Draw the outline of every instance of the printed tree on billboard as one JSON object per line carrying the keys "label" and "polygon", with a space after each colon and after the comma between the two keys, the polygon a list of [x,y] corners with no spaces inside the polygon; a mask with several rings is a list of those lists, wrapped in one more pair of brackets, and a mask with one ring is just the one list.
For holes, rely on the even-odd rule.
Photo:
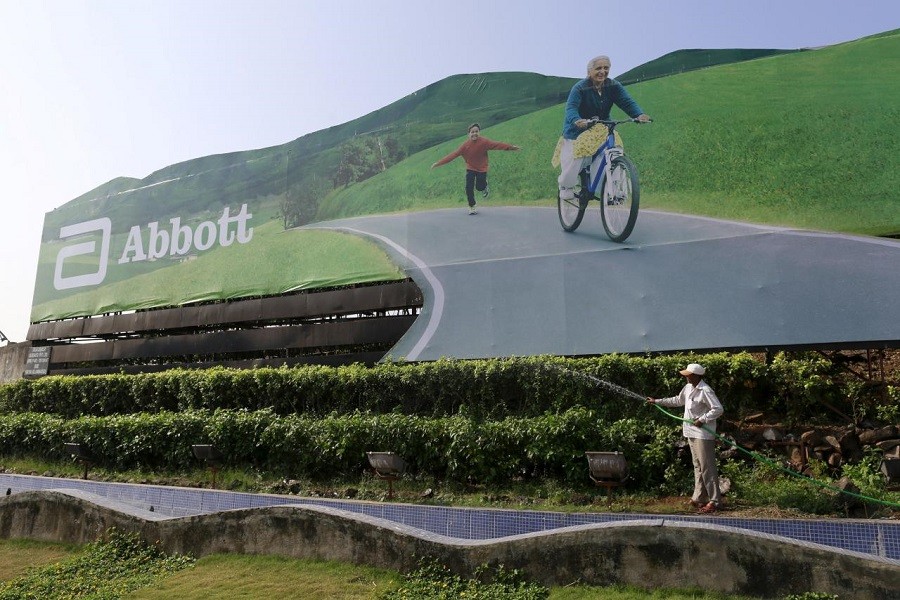
{"label": "printed tree on billboard", "polygon": [[405,154],[400,144],[396,138],[388,136],[383,138],[376,136],[364,137],[357,137],[341,145],[340,149],[341,155],[340,164],[332,180],[335,187],[345,186],[355,182],[362,181],[384,171],[404,158]]}
{"label": "printed tree on billboard", "polygon": [[321,198],[325,196],[332,188],[329,182],[325,179],[315,174],[288,188],[279,206],[279,212],[285,229],[301,226],[310,223],[315,220]]}

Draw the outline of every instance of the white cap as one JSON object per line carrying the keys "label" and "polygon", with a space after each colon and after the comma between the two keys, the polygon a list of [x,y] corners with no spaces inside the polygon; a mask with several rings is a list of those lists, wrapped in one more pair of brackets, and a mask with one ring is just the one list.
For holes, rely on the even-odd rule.
{"label": "white cap", "polygon": [[701,376],[705,374],[705,368],[699,364],[695,363],[689,363],[685,369],[680,371],[680,375],[686,376],[690,374]]}

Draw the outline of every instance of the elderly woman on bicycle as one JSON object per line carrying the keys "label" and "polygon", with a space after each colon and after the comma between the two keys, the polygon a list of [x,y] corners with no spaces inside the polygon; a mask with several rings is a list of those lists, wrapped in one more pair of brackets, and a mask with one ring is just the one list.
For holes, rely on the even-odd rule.
{"label": "elderly woman on bicycle", "polygon": [[578,182],[578,174],[593,152],[584,156],[575,150],[575,141],[579,134],[589,126],[589,119],[593,117],[608,120],[613,103],[631,117],[642,123],[652,120],[642,110],[618,81],[609,77],[611,62],[607,56],[599,56],[590,60],[587,66],[587,77],[574,85],[569,94],[566,105],[565,117],[559,149],[559,160],[561,171],[558,180],[560,199],[571,200],[574,194],[574,187]]}

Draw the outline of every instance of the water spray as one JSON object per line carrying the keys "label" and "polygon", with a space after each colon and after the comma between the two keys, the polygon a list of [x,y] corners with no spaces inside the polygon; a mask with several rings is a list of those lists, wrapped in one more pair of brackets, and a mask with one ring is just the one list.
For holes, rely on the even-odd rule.
{"label": "water spray", "polygon": [[[755,460],[768,465],[793,477],[799,478],[822,488],[869,502],[875,503],[896,509],[900,509],[900,503],[874,498],[842,489],[789,469],[768,458],[743,447],[732,440],[724,437],[704,426],[699,427],[719,440],[746,454]],[[647,397],[636,393],[623,387],[582,372],[557,365],[542,363],[542,365],[592,383],[596,387],[600,387],[619,396],[642,402],[646,402]],[[694,424],[691,420],[685,419],[666,410],[655,403],[654,407],[668,417],[680,422]]]}
{"label": "water spray", "polygon": [[588,381],[595,387],[601,387],[614,394],[642,402],[646,400],[646,397],[638,394],[626,388],[598,378],[589,374],[574,370],[554,364],[540,363],[540,367],[550,368],[563,373],[574,376],[578,379]]}

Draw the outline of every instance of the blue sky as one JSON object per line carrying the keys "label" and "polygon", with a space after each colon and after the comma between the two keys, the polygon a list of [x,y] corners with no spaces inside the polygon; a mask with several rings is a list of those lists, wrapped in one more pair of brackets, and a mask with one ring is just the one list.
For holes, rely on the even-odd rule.
{"label": "blue sky", "polygon": [[600,53],[612,56],[613,76],[669,52],[687,48],[802,48],[838,43],[900,27],[900,3],[883,0],[680,1],[560,3],[528,0],[374,1],[101,0],[0,0],[0,174],[3,184],[0,287],[0,330],[13,341],[25,340],[44,214],[116,176],[143,177],[170,164],[206,155],[271,146],[362,116],[442,78],[461,73],[528,71],[557,76],[582,77],[587,59]]}

